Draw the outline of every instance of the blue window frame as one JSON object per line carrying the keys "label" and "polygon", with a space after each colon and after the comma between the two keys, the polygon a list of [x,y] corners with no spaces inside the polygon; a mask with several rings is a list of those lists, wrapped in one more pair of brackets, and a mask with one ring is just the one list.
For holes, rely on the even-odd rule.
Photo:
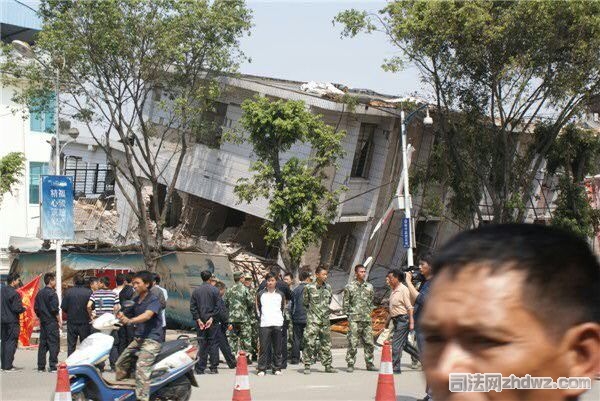
{"label": "blue window frame", "polygon": [[40,185],[41,175],[48,175],[48,163],[42,162],[29,162],[29,204],[39,204],[40,198]]}
{"label": "blue window frame", "polygon": [[34,132],[39,132],[54,133],[54,120],[56,103],[56,99],[53,94],[46,102],[40,99],[33,99],[32,104],[29,110],[30,116],[30,130]]}

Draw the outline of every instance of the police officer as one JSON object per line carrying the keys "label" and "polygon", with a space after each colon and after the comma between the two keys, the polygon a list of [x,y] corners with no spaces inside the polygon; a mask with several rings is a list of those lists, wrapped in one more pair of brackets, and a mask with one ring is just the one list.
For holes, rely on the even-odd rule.
{"label": "police officer", "polygon": [[219,295],[220,297],[218,305],[218,310],[216,322],[218,329],[216,332],[216,338],[217,346],[213,350],[216,354],[216,358],[219,358],[218,352],[221,351],[229,368],[232,369],[236,368],[237,364],[226,335],[229,325],[229,312],[223,299],[227,289],[224,283],[220,281],[216,281],[215,286],[219,291]]}
{"label": "police officer", "polygon": [[80,342],[90,335],[91,329],[89,315],[86,307],[92,292],[92,291],[84,286],[85,282],[84,278],[81,274],[77,274],[74,278],[74,282],[75,286],[67,291],[63,299],[61,306],[62,311],[67,314],[67,336],[68,356],[75,351],[78,338]]}
{"label": "police officer", "polygon": [[219,309],[218,306],[220,297],[219,292],[214,286],[208,283],[212,276],[210,271],[206,270],[201,272],[202,284],[195,288],[190,298],[190,311],[195,322],[199,343],[198,361],[195,370],[197,374],[204,374],[208,360],[210,356],[210,373],[214,374],[218,374],[218,358],[215,358],[216,353],[214,351],[217,346],[216,339],[216,330],[218,329],[215,323]]}
{"label": "police officer", "polygon": [[57,368],[59,348],[60,347],[59,328],[59,302],[56,290],[56,280],[55,273],[49,272],[44,275],[45,287],[39,291],[35,299],[34,310],[40,322],[40,332],[37,363],[39,372],[44,372],[46,363],[46,354],[49,353],[49,372],[56,372]]}
{"label": "police officer", "polygon": [[332,365],[331,338],[329,318],[330,309],[329,307],[332,297],[332,290],[330,285],[326,283],[328,272],[324,266],[318,266],[315,272],[316,282],[309,284],[305,287],[303,301],[304,305],[307,310],[307,324],[304,335],[305,341],[304,374],[310,374],[310,365],[318,356],[325,369],[325,373],[337,373],[337,370],[333,369]]}
{"label": "police officer", "polygon": [[7,277],[6,284],[2,284],[0,288],[1,300],[1,310],[0,321],[1,333],[0,350],[1,368],[3,372],[10,372],[20,370],[13,366],[14,357],[17,347],[17,343],[20,330],[19,319],[19,315],[27,310],[22,306],[22,298],[16,290],[20,282],[20,277],[18,273],[10,273]]}
{"label": "police officer", "polygon": [[355,275],[355,280],[349,284],[344,288],[343,307],[343,313],[348,316],[349,330],[347,334],[348,344],[348,348],[346,356],[347,370],[350,373],[354,371],[357,349],[360,341],[363,344],[366,367],[368,371],[376,371],[373,361],[373,355],[374,347],[371,317],[374,293],[372,285],[365,281],[366,275],[366,269],[364,265],[359,264],[354,267]]}
{"label": "police officer", "polygon": [[229,322],[232,328],[228,333],[230,346],[236,355],[240,350],[244,350],[248,355],[248,363],[252,362],[249,355],[252,351],[252,318],[255,314],[255,306],[254,299],[249,289],[245,286],[241,280],[243,277],[243,272],[235,272],[233,278],[235,283],[225,294],[224,299],[225,305],[229,312]]}

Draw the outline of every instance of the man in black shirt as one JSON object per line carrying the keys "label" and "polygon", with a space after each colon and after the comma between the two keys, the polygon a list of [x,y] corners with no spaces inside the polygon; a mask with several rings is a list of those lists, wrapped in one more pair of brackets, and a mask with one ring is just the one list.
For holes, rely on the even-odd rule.
{"label": "man in black shirt", "polygon": [[1,301],[0,321],[1,331],[0,352],[1,366],[2,371],[14,371],[18,370],[13,366],[14,357],[17,347],[17,343],[20,330],[19,319],[19,315],[27,310],[23,307],[21,297],[15,289],[19,284],[20,278],[19,273],[12,273],[7,276],[6,284],[1,285],[0,289]]}
{"label": "man in black shirt", "polygon": [[89,321],[89,315],[86,307],[92,292],[92,291],[84,286],[85,282],[84,278],[81,274],[77,274],[73,279],[75,286],[67,291],[63,299],[61,306],[62,311],[67,314],[67,332],[68,356],[75,351],[78,338],[81,343],[90,334],[91,328]]}
{"label": "man in black shirt", "polygon": [[215,348],[216,358],[219,358],[219,350],[222,353],[229,368],[232,369],[236,368],[237,364],[235,357],[232,352],[232,350],[226,335],[229,325],[229,312],[227,307],[224,302],[223,297],[226,291],[226,287],[224,283],[220,281],[216,281],[215,286],[219,291],[219,295],[218,312],[216,322],[217,328],[215,336],[217,345]]}
{"label": "man in black shirt", "polygon": [[[132,285],[132,281],[134,274],[130,272],[121,276],[124,281],[124,285],[119,294],[119,301],[122,309],[124,309],[125,302],[132,300],[135,294],[135,291]],[[130,325],[121,327],[118,331],[118,353],[120,356],[127,346],[133,341],[134,335],[134,327]],[[117,284],[119,284],[120,277],[117,274]]]}
{"label": "man in black shirt", "polygon": [[58,360],[59,346],[59,302],[56,290],[56,278],[54,273],[49,272],[44,275],[44,282],[46,286],[41,290],[37,294],[34,305],[34,310],[40,321],[40,333],[38,351],[38,371],[42,372],[45,371],[46,359],[46,353],[49,353],[49,372],[56,372]]}
{"label": "man in black shirt", "polygon": [[213,324],[217,317],[219,310],[218,306],[219,302],[219,291],[208,282],[212,276],[211,271],[206,270],[200,273],[203,283],[194,290],[190,299],[190,311],[195,322],[199,340],[199,360],[195,369],[197,374],[204,374],[207,364],[208,357],[210,354],[210,373],[218,374],[218,357],[215,359],[216,335],[217,325]]}
{"label": "man in black shirt", "polygon": [[293,324],[293,343],[291,357],[291,364],[299,364],[300,360],[300,354],[303,347],[304,330],[306,326],[306,310],[303,303],[303,293],[306,285],[311,282],[311,271],[301,271],[299,276],[301,283],[292,291],[292,295],[290,311],[291,317]]}

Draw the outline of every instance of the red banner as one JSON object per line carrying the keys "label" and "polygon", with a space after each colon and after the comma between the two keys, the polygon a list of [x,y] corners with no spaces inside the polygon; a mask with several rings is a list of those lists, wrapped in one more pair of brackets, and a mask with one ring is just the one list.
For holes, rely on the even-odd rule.
{"label": "red banner", "polygon": [[41,275],[38,276],[17,290],[17,292],[22,296],[22,304],[27,310],[20,315],[20,328],[19,341],[22,346],[29,346],[31,336],[36,320],[36,315],[34,311],[34,302],[39,289],[39,283]]}

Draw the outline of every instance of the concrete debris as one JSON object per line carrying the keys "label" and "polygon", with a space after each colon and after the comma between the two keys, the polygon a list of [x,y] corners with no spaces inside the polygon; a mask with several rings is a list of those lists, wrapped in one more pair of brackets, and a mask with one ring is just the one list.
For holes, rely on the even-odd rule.
{"label": "concrete debris", "polygon": [[330,95],[336,95],[340,96],[345,94],[343,91],[337,88],[331,83],[323,83],[311,81],[301,85],[300,89],[305,92],[321,96]]}

